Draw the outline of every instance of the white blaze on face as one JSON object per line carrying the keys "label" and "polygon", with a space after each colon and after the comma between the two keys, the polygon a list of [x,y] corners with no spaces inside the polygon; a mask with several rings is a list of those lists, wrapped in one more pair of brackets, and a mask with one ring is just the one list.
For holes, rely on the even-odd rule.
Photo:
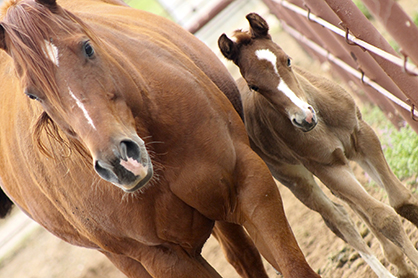
{"label": "white blaze on face", "polygon": [[296,95],[288,86],[285,82],[280,76],[277,69],[277,56],[272,52],[268,49],[259,49],[261,50],[256,50],[255,54],[259,60],[265,60],[271,63],[273,66],[275,72],[278,76],[280,80],[280,82],[277,88],[278,90],[282,92],[297,106],[304,111],[308,109],[309,105],[298,97]]}
{"label": "white blaze on face", "polygon": [[48,59],[50,59],[58,68],[59,64],[59,56],[58,49],[53,43],[46,40],[44,40],[45,44],[45,48],[43,49],[44,53]]}
{"label": "white blaze on face", "polygon": [[82,111],[89,124],[96,130],[96,128],[93,121],[89,115],[89,114],[82,102],[74,95],[70,87],[68,87],[69,93],[71,97],[75,100],[77,105]]}

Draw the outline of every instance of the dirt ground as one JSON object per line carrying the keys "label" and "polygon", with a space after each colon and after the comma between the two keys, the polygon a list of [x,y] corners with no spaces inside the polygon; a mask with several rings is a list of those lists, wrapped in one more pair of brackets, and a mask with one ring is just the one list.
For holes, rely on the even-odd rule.
{"label": "dirt ground", "polygon": [[[100,252],[72,246],[51,235],[42,228],[38,228],[22,243],[18,250],[0,262],[0,277],[15,278],[113,278],[120,278],[125,277]],[[325,225],[320,216],[305,207],[282,185],[278,184],[288,219],[301,248],[312,268],[325,278],[336,277],[363,277],[372,278],[377,277],[359,256],[359,254],[332,233]],[[203,255],[218,272],[224,277],[232,278],[239,277],[225,259],[216,241],[211,237],[204,247]],[[280,33],[275,38],[286,52],[293,58],[293,63],[308,67],[313,71],[320,71],[325,69],[305,55],[292,39],[285,34]],[[346,205],[345,207],[350,213],[359,230],[378,258],[395,275],[395,269],[384,259],[378,242]],[[409,223],[404,222],[404,228],[416,246],[418,239],[417,229]],[[386,202],[385,194],[380,188],[366,186],[366,190],[379,200]],[[369,181],[360,168],[353,164],[357,178],[365,185]],[[279,277],[271,267],[266,262],[266,267],[271,277]],[[342,202],[333,197],[328,190],[323,187],[326,194],[333,200],[341,204]]]}
{"label": "dirt ground", "polygon": [[[104,255],[97,251],[72,246],[51,235],[42,228],[39,228],[27,238],[18,250],[0,263],[0,277],[15,278],[125,278],[107,259]],[[362,277],[373,278],[377,277],[360,257],[358,253],[338,238],[327,228],[318,214],[311,211],[305,207],[292,195],[288,189],[279,184],[280,190],[288,219],[301,248],[312,268],[326,278],[347,278]],[[204,247],[203,255],[209,262],[223,277],[234,278],[239,278],[235,271],[226,261],[215,239],[211,237]],[[392,273],[396,274],[396,270],[387,263],[383,256],[377,241],[368,231],[366,227],[351,213],[354,220],[365,239],[375,253],[378,258]],[[417,230],[410,223],[404,223],[404,227],[414,244],[417,244],[418,236]],[[384,201],[385,196],[380,189],[373,187],[365,187],[376,198]],[[270,277],[281,277],[266,263],[266,267]],[[360,170],[356,168],[359,179],[363,182],[368,181]]]}

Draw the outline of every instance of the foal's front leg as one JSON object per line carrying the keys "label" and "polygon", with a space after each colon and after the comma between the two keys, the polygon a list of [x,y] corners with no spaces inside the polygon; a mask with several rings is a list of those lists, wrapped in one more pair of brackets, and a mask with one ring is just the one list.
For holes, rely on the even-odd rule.
{"label": "foal's front leg", "polygon": [[381,186],[385,189],[388,195],[390,204],[397,212],[399,214],[409,220],[418,228],[418,201],[412,194],[399,180],[393,173],[386,161],[379,140],[374,132],[366,122],[360,121],[360,128],[354,135],[356,143],[357,154],[353,159]]}

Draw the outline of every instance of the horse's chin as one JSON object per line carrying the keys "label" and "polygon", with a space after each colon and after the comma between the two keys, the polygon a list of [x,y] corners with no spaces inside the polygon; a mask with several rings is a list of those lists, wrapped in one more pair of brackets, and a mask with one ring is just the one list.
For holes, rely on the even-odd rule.
{"label": "horse's chin", "polygon": [[146,176],[145,176],[132,186],[122,185],[115,185],[117,186],[127,193],[133,193],[147,185],[149,183],[153,176],[153,170],[152,166],[149,166]]}

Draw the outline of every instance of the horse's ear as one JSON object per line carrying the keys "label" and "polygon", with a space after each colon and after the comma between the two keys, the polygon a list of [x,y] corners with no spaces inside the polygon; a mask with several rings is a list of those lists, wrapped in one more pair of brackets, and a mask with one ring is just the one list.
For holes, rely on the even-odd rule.
{"label": "horse's ear", "polygon": [[249,22],[251,28],[250,29],[251,34],[253,38],[270,38],[270,37],[269,33],[268,35],[269,27],[267,23],[262,17],[255,13],[251,13],[246,16],[246,17]]}
{"label": "horse's ear", "polygon": [[57,5],[56,0],[36,0],[37,3],[44,5],[52,6],[56,6]]}
{"label": "horse's ear", "polygon": [[238,48],[237,43],[236,43],[227,37],[226,34],[222,34],[219,38],[218,41],[218,45],[222,53],[227,59],[235,61],[234,60],[237,58],[238,54]]}
{"label": "horse's ear", "polygon": [[6,43],[6,37],[5,33],[6,33],[4,28],[2,24],[0,22],[0,49],[2,49],[6,51],[7,50]]}

